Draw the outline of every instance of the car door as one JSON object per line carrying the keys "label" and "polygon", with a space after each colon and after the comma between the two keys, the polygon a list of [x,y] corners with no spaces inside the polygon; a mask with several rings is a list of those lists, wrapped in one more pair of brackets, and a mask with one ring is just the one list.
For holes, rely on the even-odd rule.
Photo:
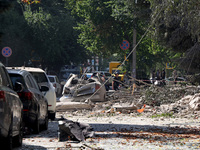
{"label": "car door", "polygon": [[[21,101],[20,100],[18,95],[13,89],[13,87],[10,79],[6,69],[4,67],[0,67],[0,70],[3,81],[2,82],[4,88],[2,89],[7,92],[5,92],[6,101],[9,102],[10,108],[11,108],[11,112],[9,113],[12,113],[13,118],[10,119],[12,119],[13,127],[13,135],[17,135],[19,133],[21,121],[22,121],[22,106],[23,106]],[[9,119],[8,117],[7,119]]]}
{"label": "car door", "polygon": [[31,83],[32,87],[35,92],[35,93],[37,96],[40,106],[40,117],[41,117],[40,119],[44,120],[46,116],[47,112],[47,105],[48,107],[47,101],[46,101],[43,93],[41,92],[37,83],[33,76],[30,74],[29,73],[28,77]]}

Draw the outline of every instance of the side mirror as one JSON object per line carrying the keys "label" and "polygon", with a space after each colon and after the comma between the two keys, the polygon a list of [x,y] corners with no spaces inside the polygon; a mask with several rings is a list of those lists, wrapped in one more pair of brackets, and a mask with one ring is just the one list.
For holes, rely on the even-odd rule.
{"label": "side mirror", "polygon": [[19,82],[15,82],[14,90],[17,92],[22,92],[24,88],[23,84]]}
{"label": "side mirror", "polygon": [[49,87],[45,86],[41,86],[40,91],[45,92],[49,90]]}

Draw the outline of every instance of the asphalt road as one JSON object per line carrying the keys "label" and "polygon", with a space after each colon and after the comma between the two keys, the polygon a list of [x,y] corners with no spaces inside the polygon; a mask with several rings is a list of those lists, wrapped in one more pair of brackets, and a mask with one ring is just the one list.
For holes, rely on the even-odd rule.
{"label": "asphalt road", "polygon": [[[200,149],[200,127],[199,125],[200,119],[188,118],[151,118],[143,116],[136,116],[133,114],[101,114],[93,112],[83,113],[69,113],[67,112],[62,114],[66,118],[75,121],[86,123],[93,127],[95,133],[94,137],[86,139],[86,141],[82,143],[79,143],[75,141],[70,141],[58,142],[58,122],[57,120],[49,122],[49,127],[47,131],[42,131],[39,135],[28,133],[23,137],[23,143],[22,147],[18,148],[14,148],[14,150],[25,150],[29,149],[40,150],[51,150],[74,149],[87,149],[91,150],[98,149],[113,150],[124,149],[128,150],[139,149],[150,149],[155,150],[164,149],[168,150],[175,149],[190,150],[196,149]],[[57,119],[60,115],[58,112]]]}

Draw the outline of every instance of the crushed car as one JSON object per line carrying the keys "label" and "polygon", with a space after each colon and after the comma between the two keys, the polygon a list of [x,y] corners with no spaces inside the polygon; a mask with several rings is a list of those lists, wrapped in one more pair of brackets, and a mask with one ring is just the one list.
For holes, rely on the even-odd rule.
{"label": "crushed car", "polygon": [[89,100],[93,102],[100,102],[105,101],[106,94],[106,90],[104,85],[104,81],[99,74],[95,74],[97,75],[90,77],[92,78],[78,78],[78,75],[74,74],[70,74],[70,75],[64,86],[62,94],[63,95],[60,99],[60,101],[65,101],[70,99],[71,101],[76,102],[84,102],[87,100]]}

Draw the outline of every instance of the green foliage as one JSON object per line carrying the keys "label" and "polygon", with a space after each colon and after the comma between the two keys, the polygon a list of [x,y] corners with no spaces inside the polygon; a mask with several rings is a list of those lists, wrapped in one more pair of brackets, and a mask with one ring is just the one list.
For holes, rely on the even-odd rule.
{"label": "green foliage", "polygon": [[[160,15],[156,20],[155,24],[137,47],[137,72],[139,77],[146,77],[154,69],[158,68],[160,69],[165,67],[165,63],[181,57],[185,57],[182,52],[184,52],[193,46],[198,39],[198,16],[199,5],[196,0],[193,3],[188,0],[184,1],[182,0],[168,1],[145,0],[134,2],[136,1],[126,0],[122,1],[116,0],[57,0],[53,1],[49,0],[41,1],[34,0],[33,4],[30,5],[19,0],[14,5],[14,9],[10,10],[0,17],[2,23],[0,26],[0,32],[5,33],[1,47],[10,45],[15,50],[16,54],[21,54],[19,61],[13,52],[13,58],[8,62],[12,63],[17,62],[17,64],[23,65],[24,61],[27,62],[32,59],[39,59],[44,67],[55,69],[60,69],[56,66],[61,66],[64,64],[74,63],[78,64],[84,62],[92,52],[92,55],[96,54],[104,58],[112,58],[113,53],[117,53],[117,57],[119,61],[123,61],[125,55],[129,54],[133,47],[133,29],[137,29],[137,43],[151,24],[150,20],[154,20],[157,15],[161,11]],[[130,41],[130,49],[125,51],[121,50],[119,46],[124,39]],[[130,55],[129,61],[125,63],[129,67],[133,56]],[[195,58],[195,62],[197,69],[200,63]],[[198,50],[198,45],[196,45],[195,50]],[[200,55],[194,55],[194,58],[198,57]],[[33,64],[38,65],[35,61]]]}
{"label": "green foliage", "polygon": [[161,113],[163,114],[158,114],[150,116],[153,118],[158,118],[162,117],[169,118],[174,118],[173,113]]}
{"label": "green foliage", "polygon": [[40,6],[38,12],[37,9],[34,13],[31,9],[31,5],[26,5],[24,6],[25,10],[23,13],[24,13],[24,17],[28,24],[29,25],[33,27],[34,28],[40,28],[38,29],[44,28],[48,28],[48,20],[52,19],[51,18],[51,14],[44,12],[43,8],[41,7]]}
{"label": "green foliage", "polygon": [[[83,44],[85,48],[89,50],[93,53],[99,54],[105,58],[109,58],[112,54],[116,53],[120,56],[119,61],[124,60],[124,56],[129,54],[133,47],[132,40],[133,42],[133,28],[137,28],[137,38],[139,42],[139,40],[147,29],[150,18],[150,3],[147,1],[139,1],[135,5],[135,1],[125,0],[126,1],[110,0],[99,1],[95,0],[76,0],[72,1],[70,0],[66,0],[66,6],[72,10],[72,14],[76,17],[81,17],[76,28],[80,32],[78,41]],[[162,47],[159,47],[157,43],[153,40],[151,36],[147,36],[137,48],[137,69],[141,72],[145,74],[155,67],[157,63],[165,64],[167,58],[166,51],[164,51]],[[119,46],[124,38],[129,41],[131,45],[130,49],[126,51],[121,50]],[[130,67],[131,59],[131,55],[127,64]]]}
{"label": "green foliage", "polygon": [[[16,65],[16,66],[25,64],[24,63],[24,62],[28,62],[31,49],[29,38],[29,34],[31,33],[31,29],[28,27],[26,22],[19,12],[21,10],[19,4],[18,6],[16,1],[10,8],[10,9],[0,15],[0,23],[1,21],[0,28],[0,32],[3,33],[2,36],[0,46],[1,49],[6,46],[10,47],[12,50],[12,55],[7,59],[9,59],[8,63],[10,64],[8,65]],[[1,54],[0,58],[3,63],[6,63],[6,59]]]}
{"label": "green foliage", "polygon": [[100,1],[93,0],[75,1],[70,1],[66,0],[67,5],[72,9],[72,11],[73,15],[78,16],[83,18],[79,23],[77,28],[76,29],[80,31],[79,38],[79,42],[84,45],[87,49],[94,53],[100,54],[104,56],[108,56],[116,52],[117,52],[121,51],[119,47],[119,45],[122,41],[124,36],[124,30],[126,26],[126,24],[115,19],[112,15],[112,7],[109,5],[108,0]]}
{"label": "green foliage", "polygon": [[[75,20],[70,14],[68,10],[64,8],[64,4],[62,0],[58,0],[54,1],[47,0],[37,4],[34,3],[30,5],[26,3],[20,1],[13,3],[13,9],[8,11],[0,17],[2,24],[0,24],[1,27],[0,32],[4,33],[2,42],[0,47],[9,46],[14,50],[11,58],[10,56],[9,63],[11,65],[15,65],[22,66],[26,61],[26,66],[32,59],[32,66],[37,66],[41,63],[43,68],[47,67],[56,71],[58,71],[62,65],[71,63],[78,64],[83,62],[88,58],[87,53],[81,45],[77,43],[78,34],[73,28],[76,24]],[[1,59],[4,60],[4,58]]]}
{"label": "green foliage", "polygon": [[196,73],[200,71],[200,65],[199,58],[200,54],[199,50],[200,46],[199,41],[199,31],[200,19],[199,15],[200,5],[199,0],[193,0],[195,1],[187,0],[164,1],[163,2],[155,0],[150,0],[151,4],[152,14],[152,20],[159,14],[158,18],[156,20],[154,28],[156,40],[157,40],[163,45],[175,52],[183,53],[182,54],[182,58],[178,59],[179,67],[180,69],[180,67],[188,72],[193,73],[197,72]]}

